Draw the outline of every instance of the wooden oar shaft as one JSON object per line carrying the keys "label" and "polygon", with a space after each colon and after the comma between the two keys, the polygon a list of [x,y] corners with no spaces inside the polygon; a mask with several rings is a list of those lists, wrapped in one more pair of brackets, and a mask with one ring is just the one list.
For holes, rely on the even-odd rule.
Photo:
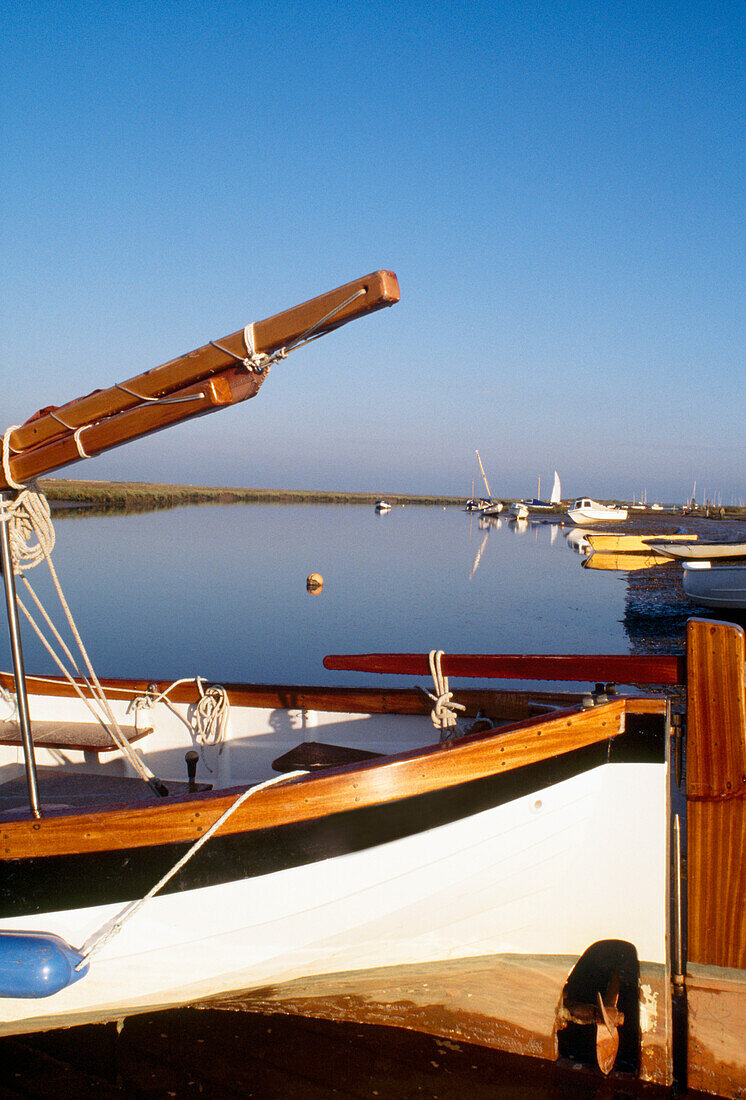
{"label": "wooden oar shaft", "polygon": [[[138,405],[141,398],[155,398],[170,394],[229,367],[238,359],[243,360],[248,354],[244,328],[125,381],[121,385],[97,391],[41,414],[18,428],[11,434],[10,443],[12,451],[21,452],[64,435],[68,431],[108,418]],[[377,271],[253,325],[254,352],[271,354],[298,341],[311,330],[316,334],[326,333],[352,320],[395,303],[400,297],[397,277],[389,271]]]}
{"label": "wooden oar shaft", "polygon": [[[673,655],[521,655],[443,654],[441,665],[443,674],[451,677],[629,683],[668,684],[683,683],[685,678],[685,658]],[[325,668],[338,671],[357,671],[395,675],[430,676],[428,657],[424,654],[361,654],[357,655],[327,655],[323,662]]]}
{"label": "wooden oar shaft", "polygon": [[[14,457],[10,462],[12,478],[20,484],[85,457],[91,457],[137,438],[156,432],[175,423],[211,412],[254,396],[263,382],[265,375],[248,374],[235,366],[211,377],[172,393],[168,402],[142,404],[84,428],[77,433],[78,443],[74,434],[70,432]],[[0,474],[0,484],[4,481]]]}

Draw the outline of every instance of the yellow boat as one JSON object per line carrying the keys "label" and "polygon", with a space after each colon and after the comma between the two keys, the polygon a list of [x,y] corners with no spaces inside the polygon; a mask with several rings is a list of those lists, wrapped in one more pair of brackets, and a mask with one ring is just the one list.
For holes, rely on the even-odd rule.
{"label": "yellow boat", "polygon": [[587,535],[587,540],[592,550],[607,553],[650,553],[649,543],[654,540],[661,541],[665,539],[666,542],[679,541],[689,542],[696,541],[697,535],[686,534],[644,535],[613,533],[596,533]]}
{"label": "yellow boat", "polygon": [[667,559],[660,555],[652,553],[609,553],[596,551],[582,561],[581,565],[585,568],[590,569],[614,571],[635,571],[667,564]]}

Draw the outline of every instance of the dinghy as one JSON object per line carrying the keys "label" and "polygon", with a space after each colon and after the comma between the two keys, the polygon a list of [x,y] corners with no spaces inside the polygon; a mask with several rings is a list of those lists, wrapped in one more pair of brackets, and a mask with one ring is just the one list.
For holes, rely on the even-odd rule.
{"label": "dinghy", "polygon": [[622,554],[649,554],[652,548],[659,546],[664,541],[666,545],[685,543],[690,544],[697,539],[697,535],[675,533],[663,535],[654,535],[615,533],[590,533],[587,541],[594,552]]}
{"label": "dinghy", "polygon": [[[177,421],[251,397],[293,344],[399,299],[394,275],[380,272],[113,388],[41,413],[4,434],[2,555],[14,672],[0,676],[0,1035],[120,1019],[137,1012],[188,1004],[387,1024],[549,1060],[561,1058],[668,1086],[687,1057],[688,1087],[733,1096],[746,1087],[746,931],[740,899],[746,890],[744,790],[746,727],[743,630],[730,624],[690,620],[685,656],[412,654],[329,655],[326,668],[413,678],[412,687],[207,684],[202,679],[99,680],[81,651],[82,674],[26,675],[17,608],[35,614],[17,592],[33,559],[52,566],[52,534],[42,498],[23,486],[26,479]],[[686,790],[676,790],[685,737],[663,693],[649,694],[645,686],[682,685],[686,692]],[[497,680],[545,682],[544,691],[497,690],[488,685]],[[689,845],[686,894],[681,880],[681,845]],[[683,820],[672,812],[672,790],[688,807]]]}
{"label": "dinghy", "polygon": [[735,610],[746,610],[746,563],[737,564],[705,561],[690,561],[683,563],[683,588],[692,601],[708,607]]}
{"label": "dinghy", "polygon": [[657,553],[682,561],[718,561],[746,559],[746,541],[742,540],[714,541],[694,541],[691,536],[686,540],[679,542],[674,542],[669,538],[652,541],[648,544]]}

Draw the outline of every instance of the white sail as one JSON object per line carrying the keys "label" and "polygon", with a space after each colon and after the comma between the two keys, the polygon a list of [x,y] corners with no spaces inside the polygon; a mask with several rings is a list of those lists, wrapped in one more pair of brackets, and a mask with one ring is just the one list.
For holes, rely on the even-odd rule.
{"label": "white sail", "polygon": [[552,491],[549,503],[556,504],[560,503],[561,497],[561,490],[560,479],[556,470],[554,473],[554,479]]}

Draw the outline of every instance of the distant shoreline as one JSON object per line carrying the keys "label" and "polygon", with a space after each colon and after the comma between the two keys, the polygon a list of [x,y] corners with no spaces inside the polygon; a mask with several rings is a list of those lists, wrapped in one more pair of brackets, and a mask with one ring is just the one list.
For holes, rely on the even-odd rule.
{"label": "distant shoreline", "polygon": [[39,485],[50,502],[60,506],[95,506],[113,509],[158,509],[194,504],[266,503],[271,504],[357,504],[372,505],[384,498],[393,505],[406,504],[438,506],[464,505],[465,497],[372,492],[340,492],[312,490],[274,490],[218,486],[202,486],[138,482],[88,481],[69,479],[48,478],[39,480]]}
{"label": "distant shoreline", "polygon": [[[39,479],[39,485],[57,512],[64,508],[116,512],[160,510],[189,505],[213,504],[270,504],[373,505],[383,498],[392,505],[449,506],[465,507],[466,497],[399,493],[329,491],[317,490],[282,490],[219,486],[203,486],[140,482],[96,481],[56,478]],[[699,506],[688,515],[710,518],[746,519],[746,509],[733,506],[720,508]],[[648,517],[675,514],[667,509],[661,513],[650,510],[630,514]],[[563,513],[565,506],[560,505],[551,510],[556,514]],[[511,499],[501,497],[507,513]]]}

